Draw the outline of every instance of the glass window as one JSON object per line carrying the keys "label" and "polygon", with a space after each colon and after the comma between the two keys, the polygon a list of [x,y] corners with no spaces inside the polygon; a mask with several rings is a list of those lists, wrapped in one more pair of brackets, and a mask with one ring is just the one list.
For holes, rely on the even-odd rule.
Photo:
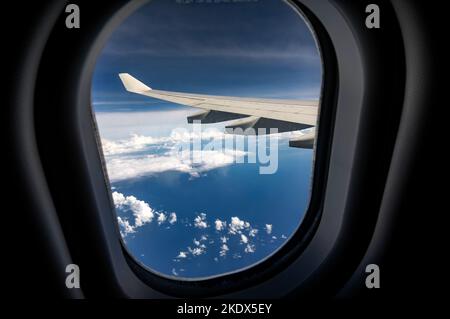
{"label": "glass window", "polygon": [[139,8],[114,31],[98,59],[93,79],[92,101],[123,244],[131,255],[146,269],[167,277],[201,279],[241,270],[264,260],[285,244],[298,228],[308,207],[312,179],[315,131],[322,79],[322,63],[314,36],[304,18],[286,2],[278,0],[250,1],[178,1],[154,0]]}

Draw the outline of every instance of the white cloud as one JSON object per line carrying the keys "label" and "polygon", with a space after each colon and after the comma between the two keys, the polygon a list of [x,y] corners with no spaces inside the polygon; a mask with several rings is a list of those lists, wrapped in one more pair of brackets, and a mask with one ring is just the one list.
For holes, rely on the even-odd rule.
{"label": "white cloud", "polygon": [[198,256],[204,254],[206,252],[206,248],[204,247],[196,247],[192,249],[191,247],[188,247],[189,252],[194,256]]}
{"label": "white cloud", "polygon": [[176,213],[172,212],[173,213],[170,213],[169,219],[169,223],[172,224],[176,223],[177,219],[177,217]]}
{"label": "white cloud", "polygon": [[[146,202],[139,200],[133,196],[126,196],[116,191],[112,193],[113,200],[116,208],[123,209],[127,209],[131,211],[134,217],[134,225],[127,224],[122,219],[122,226],[128,227],[128,230],[133,230],[146,224],[151,222],[154,217],[154,211]],[[119,220],[119,224],[121,223]]]}
{"label": "white cloud", "polygon": [[120,216],[118,217],[117,218],[119,226],[124,230],[122,231],[121,232],[122,236],[124,237],[129,234],[135,232],[134,227],[130,225],[128,220],[122,219]]}
{"label": "white cloud", "polygon": [[[243,253],[248,254],[255,253],[257,248],[259,230],[256,228],[252,228],[250,222],[243,220],[236,216],[233,216],[228,223],[217,218],[215,221],[215,229],[227,229],[229,234],[233,235],[237,235],[238,242],[243,245],[243,249],[240,251],[233,251],[233,248],[239,247],[234,245],[235,241],[232,241],[233,245],[230,245],[230,237],[228,234],[228,237],[216,232],[208,234],[201,235],[200,239],[193,238],[193,246],[187,247],[187,251],[181,251],[175,261],[180,261],[180,259],[186,258],[189,254],[194,257],[206,254],[207,250],[206,244],[212,244],[216,241],[211,240],[210,236],[217,236],[217,240],[219,247],[218,255],[213,257],[215,261],[219,261],[219,257],[226,257],[231,251],[232,253],[231,257],[234,259],[244,258]],[[201,213],[194,218],[194,223],[189,225],[191,227],[204,228],[208,227],[206,220],[207,216],[205,213]],[[267,224],[263,226],[267,233],[272,233],[273,228],[272,224]],[[271,234],[271,243],[277,238]]]}
{"label": "white cloud", "polygon": [[248,228],[250,227],[250,223],[246,221],[239,219],[239,217],[231,217],[231,221],[228,228],[230,233],[233,234],[239,234],[241,233],[243,229]]}
{"label": "white cloud", "polygon": [[202,213],[194,219],[194,226],[197,228],[207,228],[208,226],[207,222],[206,221],[206,214]]}
{"label": "white cloud", "polygon": [[[139,200],[133,196],[125,196],[115,190],[112,195],[116,208],[128,210],[132,212],[134,219],[134,223],[132,223],[126,218],[119,216],[117,219],[121,229],[121,233],[123,237],[136,232],[136,228],[140,227],[150,222],[157,216],[158,225],[168,221],[171,225],[177,221],[177,216],[175,212],[169,214],[154,211],[146,202]],[[236,216],[230,218],[229,222],[216,219],[214,223],[216,231],[220,231],[227,229],[229,234],[239,236],[239,242],[245,245],[244,252],[249,254],[256,252],[256,246],[250,242],[250,238],[256,238],[259,229],[252,228],[250,222],[243,220]],[[179,261],[186,258],[190,255],[194,257],[206,254],[207,248],[205,244],[210,243],[214,243],[207,234],[203,234],[199,239],[193,238],[194,247],[187,247],[187,251],[179,251],[178,255],[174,261]],[[215,232],[220,244],[219,256],[223,257],[227,255],[231,248],[228,242],[230,237],[222,236]],[[207,217],[206,213],[201,213],[194,218],[193,223],[188,226],[203,229],[208,228]],[[271,234],[273,229],[272,224],[265,224],[264,228],[267,234]],[[243,257],[236,251],[232,257],[237,258]],[[271,236],[272,240],[278,239],[274,236]],[[284,234],[280,237],[286,238]]]}
{"label": "white cloud", "polygon": [[176,157],[166,156],[147,155],[145,156],[131,158],[127,157],[114,158],[106,159],[107,169],[109,178],[113,182],[141,177],[169,171],[175,171],[187,173],[193,170],[188,163],[184,163]]}
{"label": "white cloud", "polygon": [[166,221],[167,219],[167,215],[163,213],[157,213],[158,215],[157,222],[158,220],[158,225],[160,225]]}
{"label": "white cloud", "polygon": [[168,140],[174,143],[188,143],[192,140],[198,139],[199,140],[222,139],[229,138],[233,137],[216,128],[209,128],[198,132],[194,131],[190,131],[183,129],[177,130],[173,130]]}
{"label": "white cloud", "polygon": [[[201,173],[233,164],[237,158],[244,157],[247,153],[241,150],[223,149],[212,149],[192,150],[188,147],[193,139],[206,140],[212,139],[214,141],[233,137],[232,135],[221,132],[217,129],[209,129],[199,132],[193,132],[185,130],[173,131],[170,136],[161,137],[157,137],[138,135],[134,134],[128,139],[113,141],[106,139],[102,139],[102,146],[106,161],[108,175],[111,181],[117,181],[142,177],[170,171],[175,171],[189,174],[193,177],[198,177]],[[150,148],[158,147],[159,150],[157,154],[142,154],[142,151]]]}
{"label": "white cloud", "polygon": [[255,237],[257,235],[258,231],[258,229],[251,229],[249,232],[249,236],[251,237]]}
{"label": "white cloud", "polygon": [[168,138],[156,138],[149,136],[147,136],[132,134],[130,138],[128,139],[113,141],[106,139],[102,139],[102,142],[101,142],[104,155],[106,156],[122,154],[135,152],[144,149],[150,145],[166,142]]}
{"label": "white cloud", "polygon": [[128,139],[110,140],[102,137],[102,148],[105,156],[110,156],[136,152],[143,150],[152,146],[164,144],[168,146],[174,146],[175,144],[188,143],[191,141],[196,139],[201,140],[220,139],[231,138],[231,136],[214,128],[203,130],[200,132],[195,132],[182,129],[183,130],[173,130],[169,136],[164,136],[156,137],[134,134],[132,134]]}
{"label": "white cloud", "polygon": [[[175,171],[189,174],[193,177],[198,177],[201,173],[233,164],[235,161],[235,152],[227,150],[222,151],[208,150],[195,151],[179,153],[173,152],[167,152],[161,155],[145,155],[133,157],[126,156],[118,157],[106,158],[107,169],[109,178],[112,182],[154,175],[170,171]],[[246,152],[236,151],[237,156],[244,156]]]}
{"label": "white cloud", "polygon": [[176,257],[179,258],[187,258],[187,254],[189,253],[182,251],[180,251],[178,256]]}
{"label": "white cloud", "polygon": [[224,244],[221,247],[220,252],[219,250],[219,254],[221,257],[226,256],[226,255],[229,250],[229,249],[228,245]]}
{"label": "white cloud", "polygon": [[216,219],[215,222],[215,229],[218,231],[222,231],[226,226],[226,221],[221,221],[220,219]]}
{"label": "white cloud", "polygon": [[247,253],[254,253],[255,251],[255,246],[250,244],[247,244],[246,248],[243,250]]}
{"label": "white cloud", "polygon": [[[163,212],[157,212],[150,207],[145,201],[139,200],[134,196],[125,196],[121,193],[114,191],[112,194],[113,199],[116,209],[129,210],[132,212],[134,218],[134,222],[130,223],[128,219],[118,216],[118,223],[121,228],[121,233],[123,237],[131,233],[136,232],[136,229],[144,225],[152,222],[153,218],[157,215],[157,220],[159,226],[168,220],[168,215]],[[174,224],[177,219],[176,213],[171,213],[169,216],[169,223]]]}

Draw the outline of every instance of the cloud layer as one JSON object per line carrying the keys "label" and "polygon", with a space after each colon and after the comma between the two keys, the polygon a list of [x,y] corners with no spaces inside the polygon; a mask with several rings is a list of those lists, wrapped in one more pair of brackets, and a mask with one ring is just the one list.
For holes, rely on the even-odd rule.
{"label": "cloud layer", "polygon": [[[239,259],[246,255],[255,253],[258,245],[277,240],[276,236],[270,236],[274,230],[272,224],[263,225],[264,231],[261,236],[258,228],[254,226],[248,221],[242,219],[236,216],[231,217],[228,221],[217,218],[210,222],[206,213],[199,213],[190,221],[185,219],[182,223],[188,227],[182,227],[183,231],[187,231],[191,232],[193,228],[204,232],[203,234],[192,239],[192,244],[185,247],[174,253],[173,261],[178,263],[205,255],[209,252],[217,262],[221,259],[225,258],[229,255],[234,259]],[[138,199],[134,196],[126,196],[120,192],[114,191],[113,196],[114,203],[118,213],[117,218],[121,234],[124,239],[130,234],[134,234],[138,232],[139,228],[154,221],[159,226],[163,224],[170,225],[174,225],[179,222],[175,212],[169,213],[155,211],[148,203]],[[124,216],[124,212],[131,212],[133,218],[128,218]],[[284,241],[287,237],[282,233],[281,237]]]}
{"label": "cloud layer", "polygon": [[[210,149],[190,150],[190,143],[196,140],[203,141],[225,140],[233,137],[216,130],[206,130],[200,134],[195,132],[179,131],[174,131],[170,136],[160,137],[156,137],[137,135],[133,135],[128,139],[113,141],[106,139],[102,139],[102,144],[103,152],[105,156],[109,179],[113,182],[153,175],[170,171],[174,171],[188,174],[194,177],[198,177],[201,173],[233,164],[237,159],[245,156],[247,152],[238,149],[234,150],[230,149]],[[148,152],[151,148],[152,152]]]}

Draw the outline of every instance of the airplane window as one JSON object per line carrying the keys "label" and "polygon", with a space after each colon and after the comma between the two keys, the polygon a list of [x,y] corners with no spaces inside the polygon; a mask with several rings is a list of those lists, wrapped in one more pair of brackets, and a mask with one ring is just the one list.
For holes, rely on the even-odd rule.
{"label": "airplane window", "polygon": [[313,168],[315,131],[322,84],[322,62],[314,35],[301,14],[288,3],[280,0],[238,1],[153,0],[141,7],[125,20],[112,34],[98,59],[93,77],[92,102],[122,242],[129,254],[147,270],[168,278],[200,280],[246,269],[269,257],[287,242],[301,224],[309,203]]}

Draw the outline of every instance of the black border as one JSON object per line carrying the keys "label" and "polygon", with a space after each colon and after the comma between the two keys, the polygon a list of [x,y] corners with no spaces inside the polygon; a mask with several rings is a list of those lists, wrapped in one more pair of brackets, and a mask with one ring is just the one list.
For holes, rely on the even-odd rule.
{"label": "black border", "polygon": [[[73,296],[78,294],[66,289],[60,278],[64,278],[64,265],[72,261],[80,265],[82,272],[82,289],[86,296],[168,298],[142,282],[127,265],[114,222],[109,190],[105,188],[105,182],[95,134],[92,128],[90,109],[90,79],[100,38],[107,36],[104,26],[111,26],[110,19],[119,19],[123,8],[132,9],[133,4],[110,0],[107,4],[79,0],[82,11],[82,30],[64,29],[64,2],[54,1],[47,7],[35,11],[48,13],[30,22],[35,28],[35,38],[25,37],[22,46],[29,49],[16,58],[22,65],[12,77],[11,94],[14,109],[8,127],[15,133],[12,152],[16,160],[13,172],[18,172],[18,188],[26,190],[20,199],[36,232],[33,237],[35,260],[45,259],[55,271],[50,275],[59,290]],[[389,33],[363,30],[361,18],[364,3],[325,0],[315,1],[303,0],[320,18],[326,27],[335,46],[340,70],[340,88],[329,176],[322,219],[314,237],[303,253],[288,268],[271,279],[225,297],[262,296],[280,296],[297,287],[291,296],[297,296],[302,291],[319,293],[324,296],[332,296],[351,277],[367,252],[375,230],[389,226],[377,221],[401,113],[403,92],[399,84],[403,83],[389,68],[401,73],[403,40]],[[416,20],[399,10],[394,14],[403,18],[402,29],[410,29]],[[394,97],[390,108],[382,108],[389,116],[379,114],[379,103],[389,97]],[[394,58],[383,56],[384,45],[392,51]],[[415,127],[405,131],[418,135]],[[390,1],[379,1],[389,7]],[[384,24],[389,16],[383,15]],[[408,66],[415,67],[414,60]],[[422,34],[415,32],[421,40]]]}

